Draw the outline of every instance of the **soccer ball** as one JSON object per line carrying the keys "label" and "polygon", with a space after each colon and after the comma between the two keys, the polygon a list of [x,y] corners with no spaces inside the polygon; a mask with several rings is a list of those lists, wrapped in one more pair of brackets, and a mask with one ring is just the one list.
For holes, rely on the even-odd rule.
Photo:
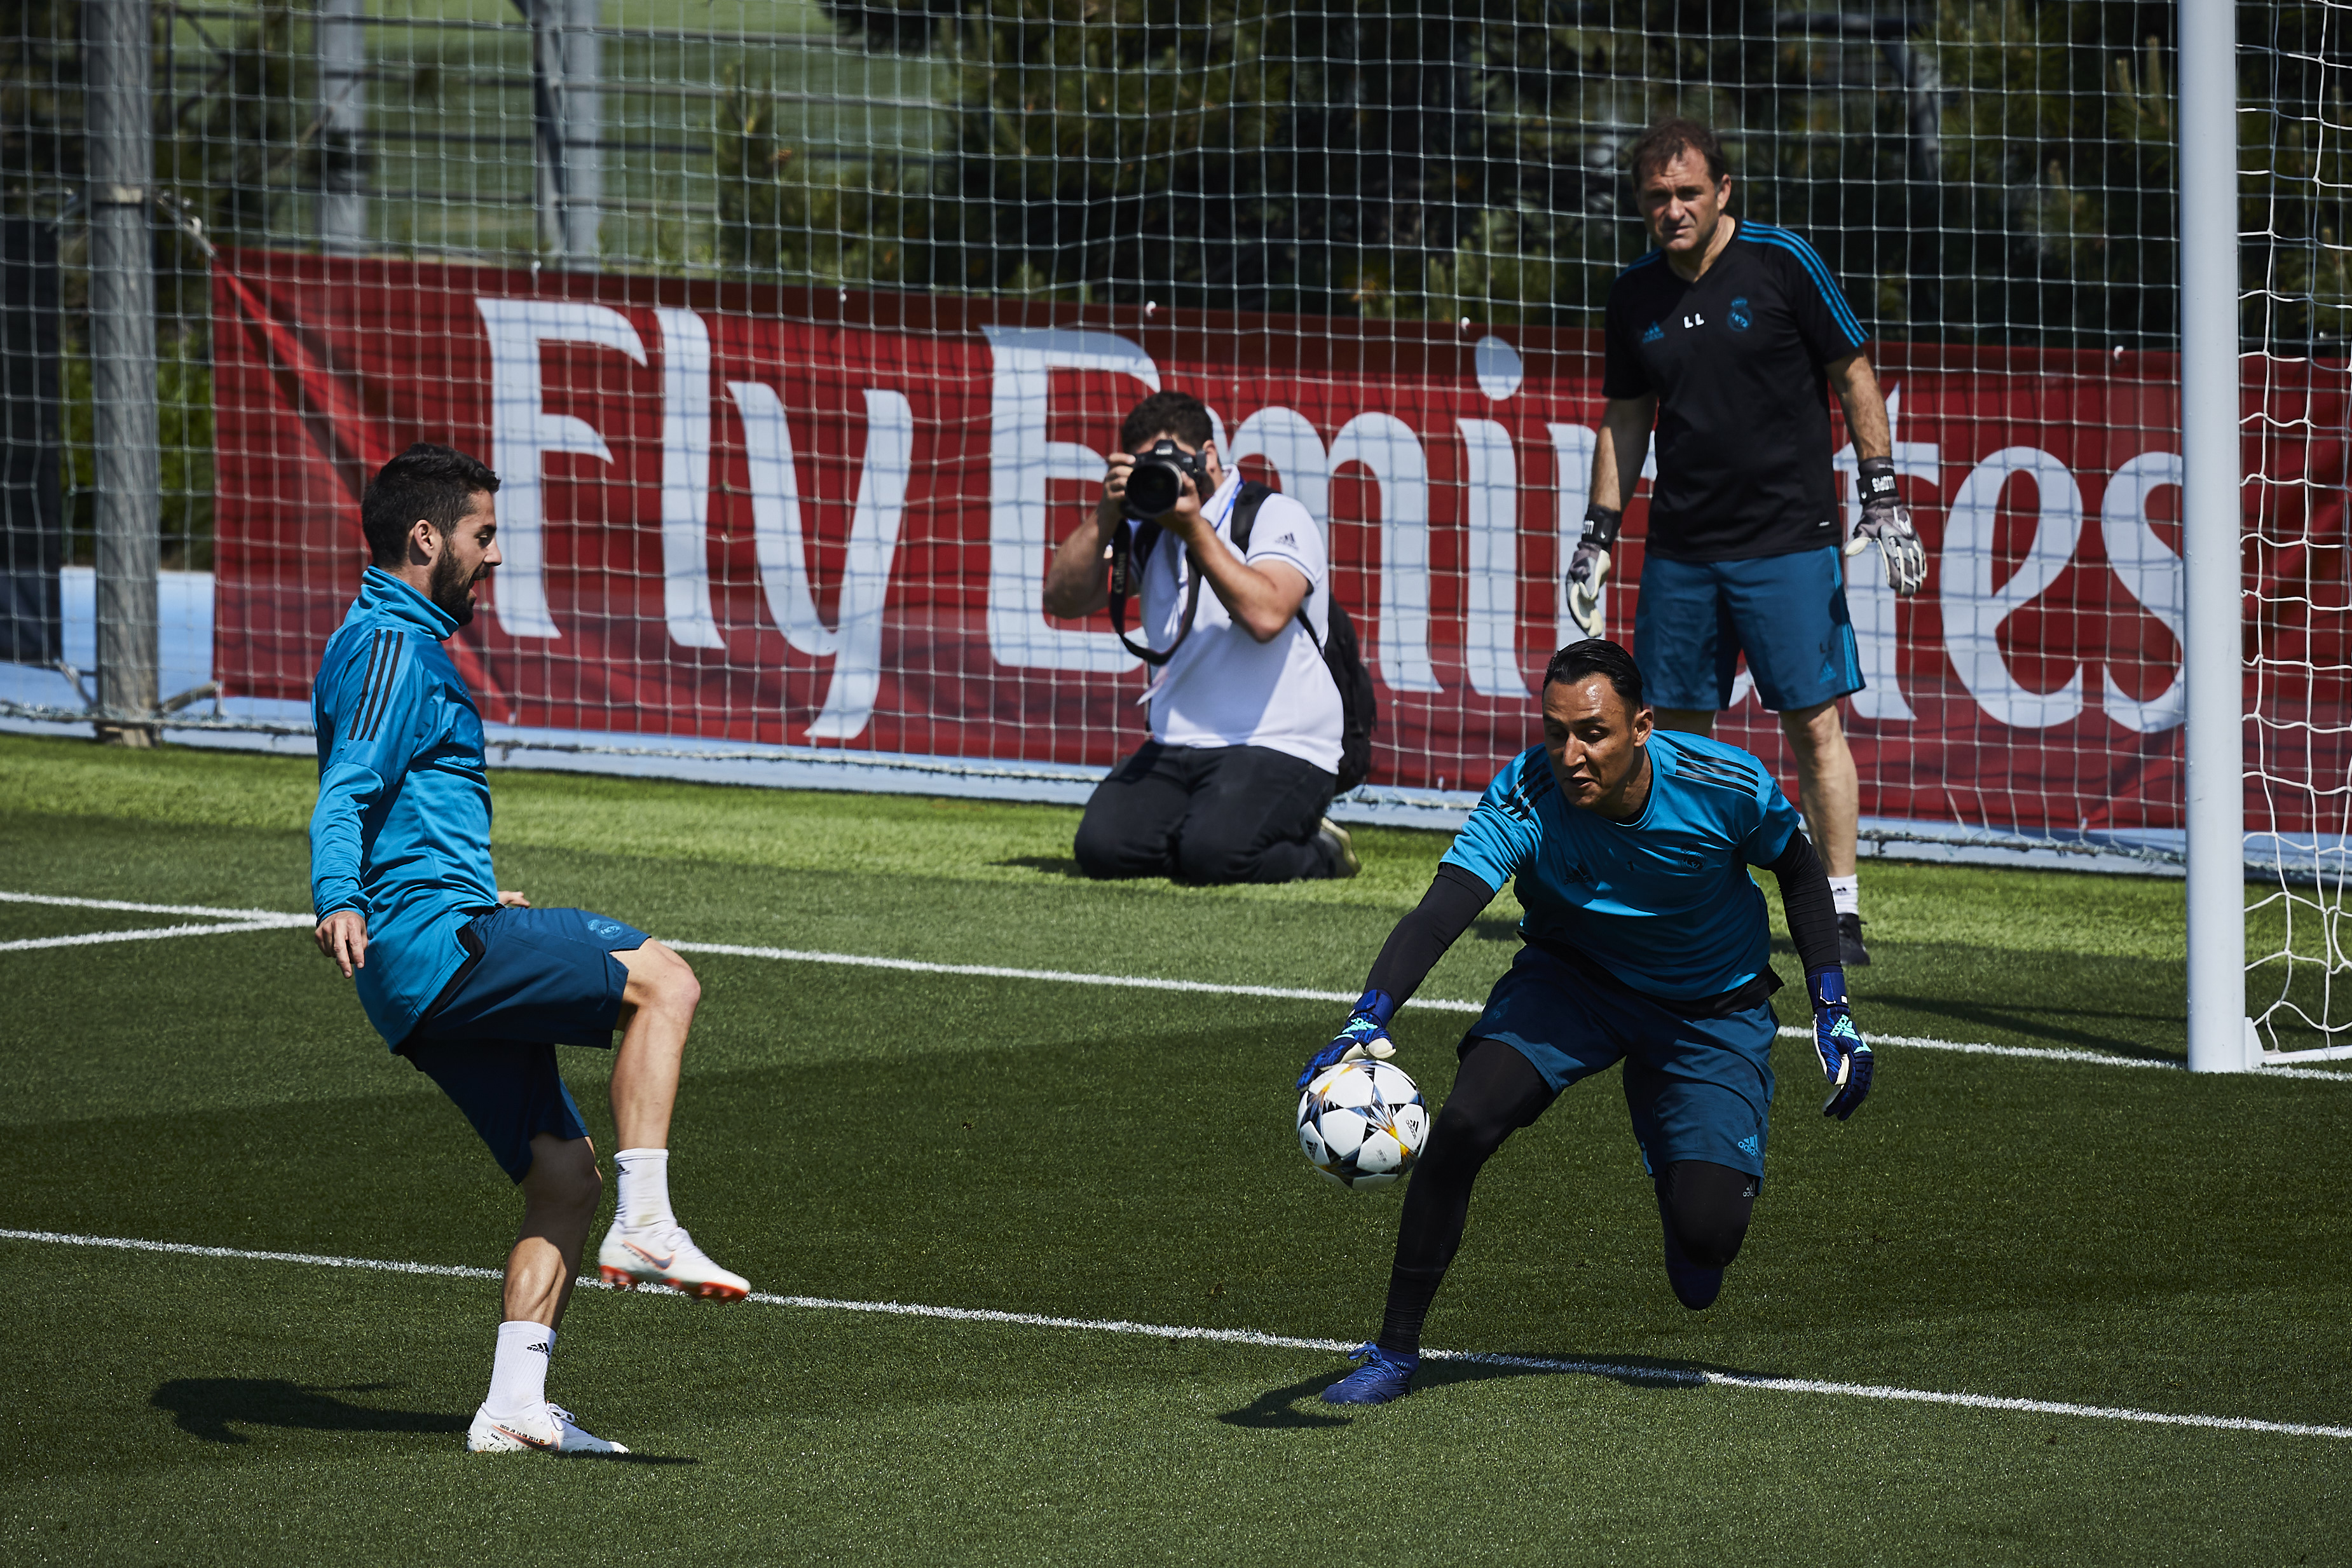
{"label": "soccer ball", "polygon": [[1406,1176],[1426,1144],[1431,1114],[1412,1078],[1400,1069],[1384,1061],[1359,1060],[1334,1065],[1312,1080],[1299,1100],[1297,1117],[1299,1143],[1309,1162],[1325,1176],[1344,1187],[1361,1188],[1387,1185]]}

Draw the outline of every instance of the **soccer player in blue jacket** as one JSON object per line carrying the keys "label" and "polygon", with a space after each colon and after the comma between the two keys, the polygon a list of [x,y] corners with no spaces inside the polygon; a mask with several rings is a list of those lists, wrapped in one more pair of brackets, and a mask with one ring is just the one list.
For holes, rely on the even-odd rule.
{"label": "soccer player in blue jacket", "polygon": [[385,465],[365,490],[361,516],[373,562],[347,619],[329,641],[313,692],[320,788],[311,823],[311,870],[318,946],[352,979],[369,1019],[393,1050],[430,1076],[463,1111],[524,1197],[522,1226],[508,1261],[490,1389],[468,1429],[467,1448],[479,1452],[616,1453],[625,1449],[588,1434],[544,1396],[549,1358],[601,1194],[601,1176],[580,1114],[556,1068],[555,1045],[606,1048],[623,1032],[610,1082],[620,1190],[615,1217],[598,1255],[602,1277],[616,1285],[659,1284],[709,1299],[740,1300],[749,1284],[703,1254],[672,1216],[667,1191],[667,1136],[684,1046],[700,991],[690,967],[672,950],[624,923],[578,909],[532,909],[521,894],[496,888],[488,852],[491,808],[479,713],[444,643],[473,618],[477,585],[499,563],[493,498],[499,481],[486,465],[453,449],[419,444]]}
{"label": "soccer player in blue jacket", "polygon": [[1310,1061],[1298,1084],[1340,1061],[1392,1055],[1387,1025],[1436,961],[1507,882],[1516,879],[1524,945],[1459,1048],[1460,1070],[1406,1191],[1382,1331],[1353,1354],[1361,1364],[1322,1393],[1330,1404],[1377,1404],[1402,1396],[1418,1364],[1422,1324],[1464,1233],[1472,1186],[1487,1158],[1572,1083],[1619,1063],[1633,1132],[1660,1206],[1666,1275],[1679,1300],[1695,1311],[1712,1305],[1744,1238],[1763,1175],[1775,1035],[1767,907],[1747,868],[1774,873],[1813,1007],[1817,1051],[1833,1088],[1823,1113],[1845,1120],[1869,1092],[1874,1058],[1851,1020],[1828,879],[1793,807],[1754,756],[1706,737],[1654,729],[1635,660],[1614,643],[1588,639],[1554,654],[1542,686],[1543,744],[1513,759],[1495,779],[1449,850],[1423,901],[1391,933],[1346,1027]]}

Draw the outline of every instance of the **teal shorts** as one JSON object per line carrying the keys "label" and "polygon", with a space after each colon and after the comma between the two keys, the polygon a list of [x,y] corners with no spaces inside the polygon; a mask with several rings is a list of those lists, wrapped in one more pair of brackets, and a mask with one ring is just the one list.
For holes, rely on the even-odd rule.
{"label": "teal shorts", "polygon": [[1818,549],[1752,559],[1696,563],[1645,557],[1635,615],[1634,652],[1648,703],[1661,708],[1711,712],[1729,706],[1738,658],[1744,653],[1763,706],[1777,713],[1814,706],[1863,689],[1858,647],[1843,591],[1841,551],[1834,545]]}
{"label": "teal shorts", "polygon": [[623,1002],[628,971],[613,954],[635,949],[647,940],[646,933],[609,917],[579,909],[500,908],[479,914],[459,935],[468,958],[416,1029],[397,1049],[461,1109],[511,1180],[520,1182],[532,1166],[531,1140],[542,1133],[565,1142],[588,1136],[576,1104],[562,1080],[553,1048],[561,1044],[609,1050]]}
{"label": "teal shorts", "polygon": [[1777,1019],[1769,1002],[1721,1018],[1684,1018],[1654,1002],[1599,985],[1568,962],[1537,946],[1523,946],[1463,1042],[1464,1051],[1480,1038],[1498,1040],[1521,1052],[1555,1092],[1622,1061],[1622,1088],[1645,1171],[1653,1176],[1674,1161],[1706,1161],[1762,1178],[1773,1078],[1769,1056],[1777,1033]]}

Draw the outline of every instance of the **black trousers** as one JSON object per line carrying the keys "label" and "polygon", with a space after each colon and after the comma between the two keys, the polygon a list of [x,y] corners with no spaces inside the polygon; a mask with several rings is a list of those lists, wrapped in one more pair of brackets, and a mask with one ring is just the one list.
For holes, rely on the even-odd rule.
{"label": "black trousers", "polygon": [[1204,748],[1169,747],[1149,741],[1106,779],[1090,797],[1076,838],[1075,855],[1086,875],[1098,879],[1166,877],[1192,883],[1274,883],[1333,876],[1339,867],[1318,831],[1337,786],[1336,775],[1286,753],[1257,747]]}

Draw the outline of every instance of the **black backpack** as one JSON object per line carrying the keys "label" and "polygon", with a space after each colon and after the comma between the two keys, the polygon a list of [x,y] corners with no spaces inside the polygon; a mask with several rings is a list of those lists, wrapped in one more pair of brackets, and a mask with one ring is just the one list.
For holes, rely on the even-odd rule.
{"label": "black backpack", "polygon": [[[1327,595],[1328,638],[1318,640],[1303,604],[1297,618],[1318,647],[1340,696],[1343,709],[1342,752],[1338,771],[1338,790],[1343,794],[1363,783],[1369,776],[1372,734],[1379,718],[1373,682],[1362,662],[1351,618],[1336,597]],[[1114,631],[1129,651],[1155,668],[1165,664],[1191,632],[1203,579],[1195,570],[1175,642],[1166,651],[1156,651],[1129,640],[1124,624],[1127,602],[1138,585],[1140,568],[1132,563],[1149,560],[1161,531],[1156,523],[1143,521],[1135,529],[1131,553],[1127,544],[1128,529],[1122,526],[1113,533],[1109,608]],[[1245,557],[1255,517],[1273,488],[1255,481],[1244,481],[1237,494],[1229,533],[1234,549]]]}

